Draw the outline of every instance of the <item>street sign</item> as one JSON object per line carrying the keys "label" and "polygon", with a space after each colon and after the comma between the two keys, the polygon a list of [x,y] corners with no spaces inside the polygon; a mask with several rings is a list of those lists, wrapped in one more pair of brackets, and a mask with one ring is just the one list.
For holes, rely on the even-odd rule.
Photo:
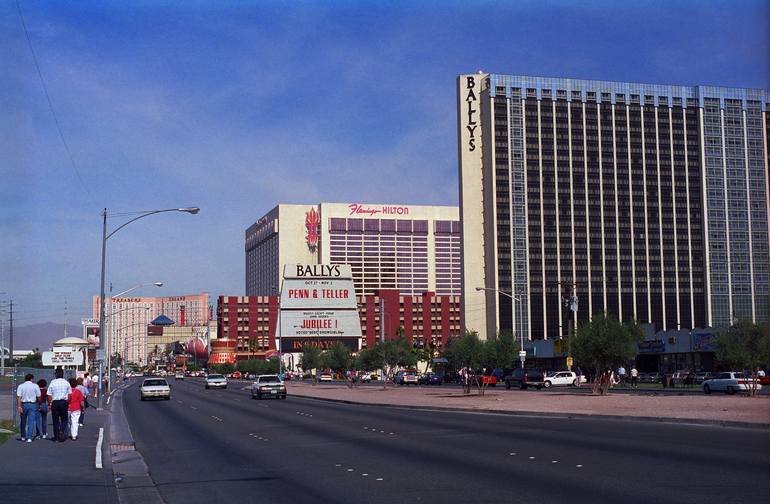
{"label": "street sign", "polygon": [[566,366],[568,367],[572,367],[573,365],[573,357],[567,357],[566,360]]}
{"label": "street sign", "polygon": [[78,350],[74,350],[70,347],[54,347],[52,351],[42,352],[42,362],[44,366],[74,366],[83,364],[83,353]]}
{"label": "street sign", "polygon": [[106,358],[106,353],[105,349],[97,349],[96,352],[96,360],[105,360]]}

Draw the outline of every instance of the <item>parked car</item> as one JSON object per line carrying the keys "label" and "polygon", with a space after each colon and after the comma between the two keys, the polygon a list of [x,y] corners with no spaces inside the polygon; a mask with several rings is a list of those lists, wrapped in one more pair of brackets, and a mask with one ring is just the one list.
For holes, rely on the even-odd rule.
{"label": "parked car", "polygon": [[258,375],[251,387],[251,395],[253,399],[261,399],[264,397],[274,397],[278,399],[286,399],[286,395],[287,393],[285,384],[281,381],[277,375]]}
{"label": "parked car", "polygon": [[700,384],[702,384],[704,381],[712,378],[712,374],[708,372],[699,372],[695,374],[695,383]]}
{"label": "parked car", "polygon": [[[704,381],[702,385],[704,393],[709,394],[713,391],[723,391],[728,394],[734,394],[738,391],[747,391],[751,386],[752,377],[747,377],[741,372],[721,372],[716,374],[713,378]],[[762,389],[761,385],[757,380],[756,387],[757,392]]]}
{"label": "parked car", "polygon": [[176,372],[175,375],[175,380],[184,380],[185,376],[183,372]]}
{"label": "parked car", "polygon": [[505,379],[507,389],[514,387],[524,390],[531,386],[536,387],[539,391],[544,385],[544,374],[542,370],[537,368],[516,368]]}
{"label": "parked car", "polygon": [[331,373],[325,372],[326,373],[321,373],[319,377],[319,381],[324,382],[330,382],[334,379]]}
{"label": "parked car", "polygon": [[225,376],[221,374],[209,374],[205,380],[205,389],[216,388],[227,388],[227,380]]}
{"label": "parked car", "polygon": [[574,386],[578,384],[578,379],[576,373],[569,371],[560,371],[556,372],[550,372],[545,376],[543,384],[544,388],[549,388],[552,386]]}
{"label": "parked car", "polygon": [[371,373],[365,372],[359,372],[361,373],[354,374],[351,378],[352,381],[355,382],[367,383],[371,382]]}
{"label": "parked car", "polygon": [[647,383],[652,384],[661,382],[661,374],[657,372],[651,372],[649,373],[644,373],[640,374],[640,383]]}
{"label": "parked car", "polygon": [[170,387],[167,381],[162,378],[146,378],[143,382],[140,388],[140,397],[141,401],[151,398],[161,398],[167,400],[171,399]]}
{"label": "parked car", "polygon": [[494,375],[481,375],[477,378],[479,379],[479,383],[483,386],[484,385],[493,387],[496,386],[497,382],[498,382],[497,377]]}
{"label": "parked car", "polygon": [[397,372],[394,378],[394,383],[401,385],[418,385],[419,381],[418,379],[417,372],[413,370],[403,370]]}
{"label": "parked car", "polygon": [[441,385],[443,380],[441,376],[437,374],[432,372],[428,372],[420,377],[419,382],[422,385]]}

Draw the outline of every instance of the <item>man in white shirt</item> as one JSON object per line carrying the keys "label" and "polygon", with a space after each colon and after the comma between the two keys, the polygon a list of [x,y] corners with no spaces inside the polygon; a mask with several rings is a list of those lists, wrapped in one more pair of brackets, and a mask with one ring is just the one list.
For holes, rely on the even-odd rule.
{"label": "man in white shirt", "polygon": [[21,417],[20,430],[21,436],[21,440],[30,443],[33,441],[35,430],[35,422],[37,407],[37,401],[41,394],[41,390],[37,384],[33,382],[34,375],[28,373],[25,377],[25,382],[19,385],[17,389],[17,407]]}
{"label": "man in white shirt", "polygon": [[64,374],[63,369],[59,368],[55,372],[56,378],[48,386],[47,393],[51,398],[51,409],[54,431],[54,441],[64,442],[66,436],[68,420],[68,400],[72,390],[70,383],[63,379]]}
{"label": "man in white shirt", "polygon": [[617,372],[618,376],[618,382],[619,382],[621,386],[625,386],[626,380],[626,370],[622,365],[618,368]]}
{"label": "man in white shirt", "polygon": [[631,380],[631,386],[635,388],[638,386],[638,371],[635,366],[633,366],[630,372]]}

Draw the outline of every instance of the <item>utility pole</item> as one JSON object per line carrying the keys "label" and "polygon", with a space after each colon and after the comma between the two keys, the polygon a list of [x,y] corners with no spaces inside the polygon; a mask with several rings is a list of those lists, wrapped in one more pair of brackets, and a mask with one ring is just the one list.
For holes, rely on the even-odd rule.
{"label": "utility pole", "polygon": [[13,322],[13,303],[12,298],[9,302],[10,319],[9,326],[10,330],[9,343],[9,352],[10,362],[13,367],[14,360],[13,356],[14,346]]}

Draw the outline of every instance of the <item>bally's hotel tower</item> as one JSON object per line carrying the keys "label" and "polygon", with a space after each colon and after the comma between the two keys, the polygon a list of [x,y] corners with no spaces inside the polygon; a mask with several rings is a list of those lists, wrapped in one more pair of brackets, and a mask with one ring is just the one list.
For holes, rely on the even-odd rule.
{"label": "bally's hotel tower", "polygon": [[464,325],[484,337],[499,330],[521,332],[529,339],[561,338],[568,334],[569,320],[576,315],[564,301],[577,298],[577,322],[586,322],[593,314],[607,312],[622,320],[634,319],[662,331],[725,326],[737,318],[770,322],[770,271],[768,219],[768,138],[770,131],[770,108],[767,90],[702,86],[695,87],[503,75],[479,73],[458,76],[458,130],[461,215]]}

